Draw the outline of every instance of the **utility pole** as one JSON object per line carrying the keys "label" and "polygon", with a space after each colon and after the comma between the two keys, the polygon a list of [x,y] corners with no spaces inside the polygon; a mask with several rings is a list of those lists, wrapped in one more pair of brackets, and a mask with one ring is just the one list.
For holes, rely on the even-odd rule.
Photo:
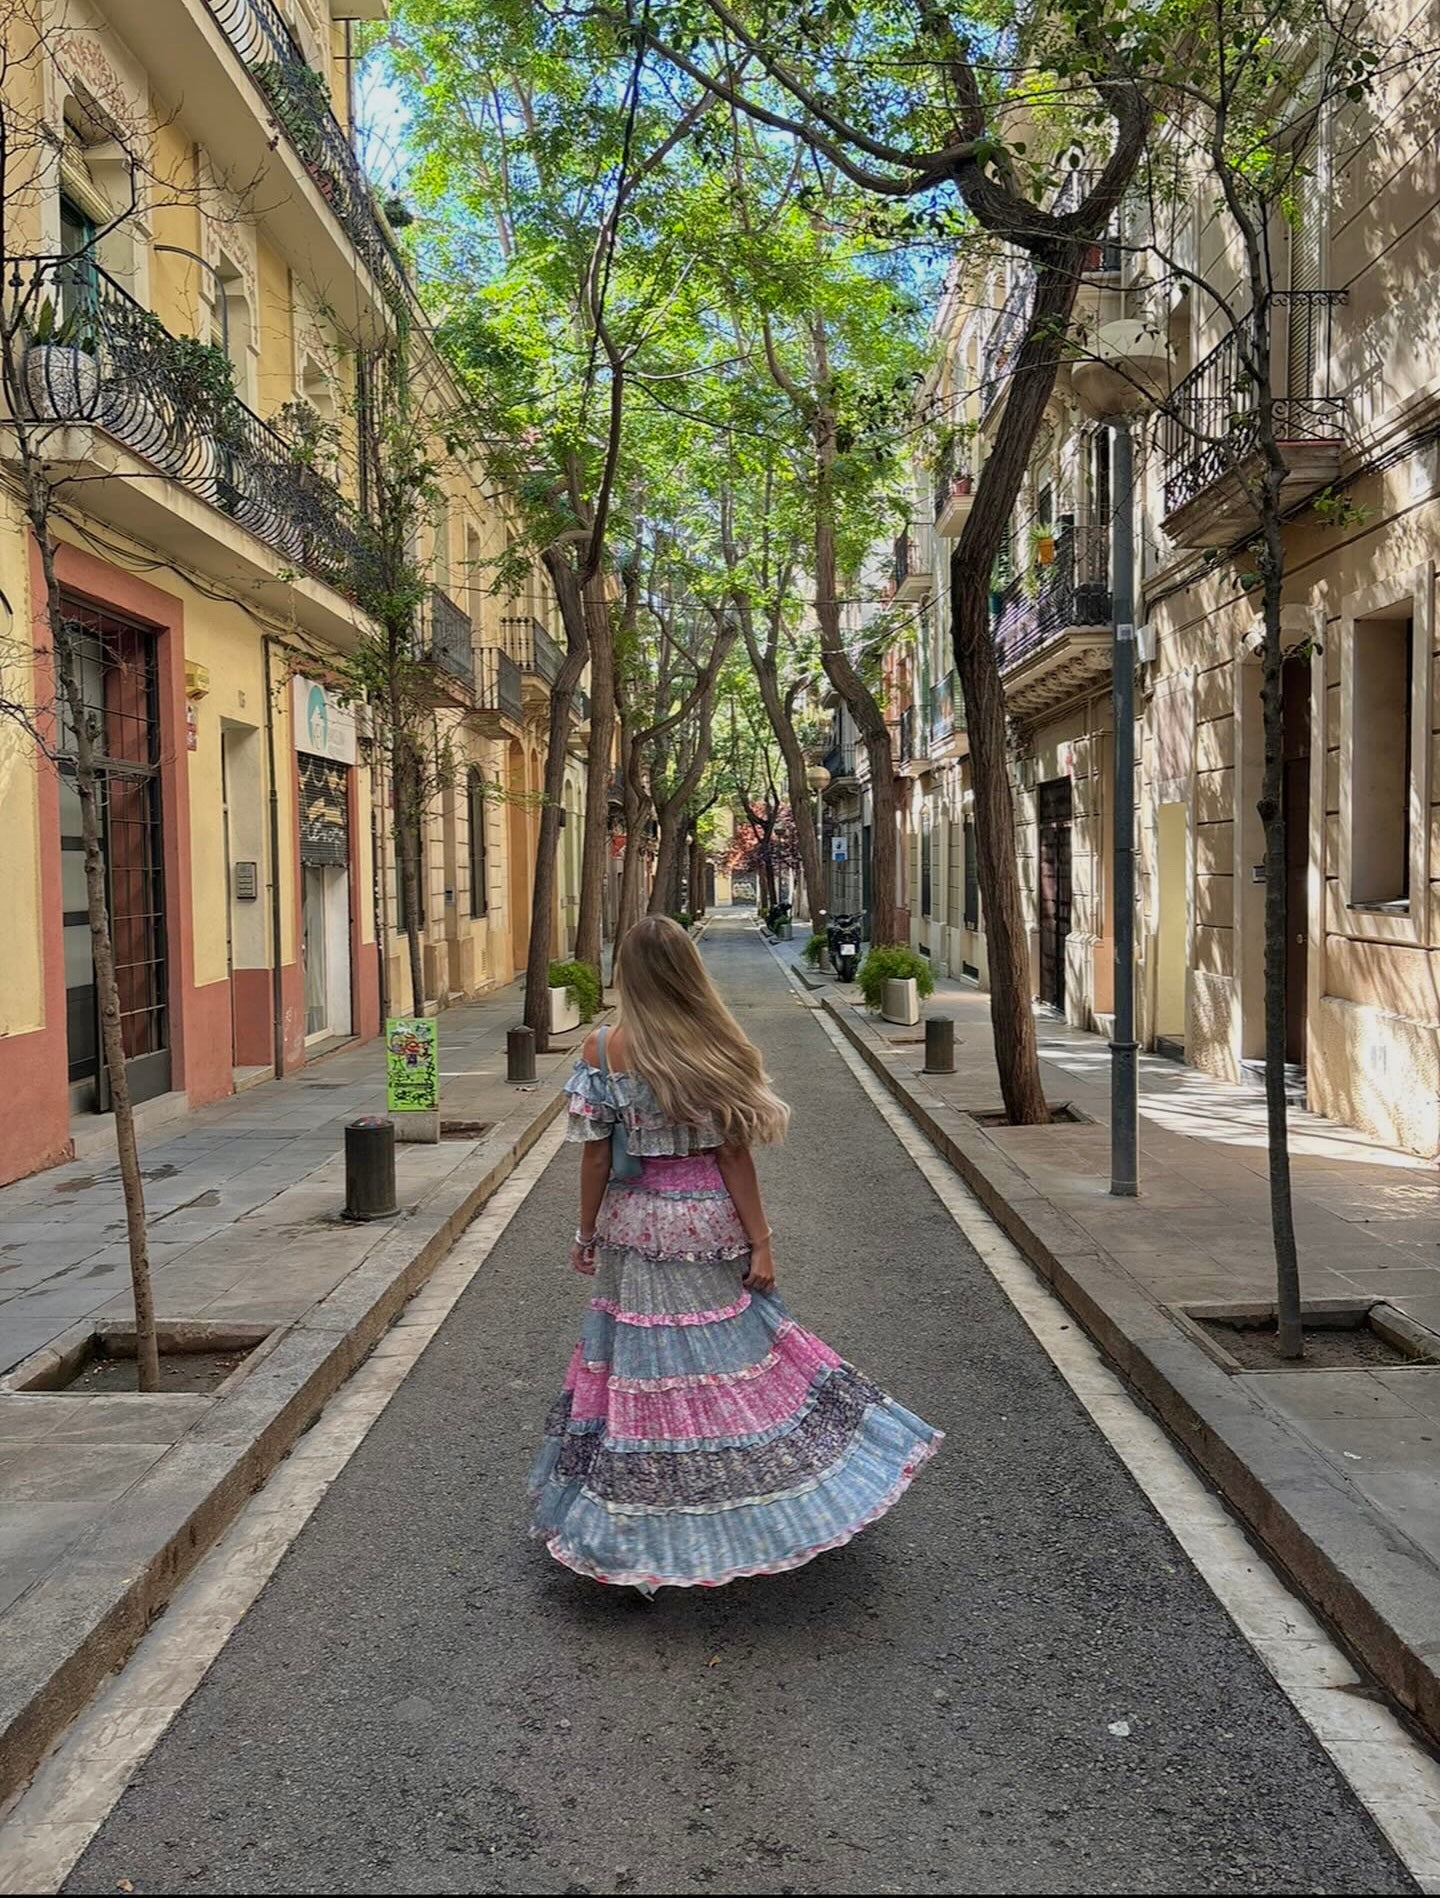
{"label": "utility pole", "polygon": [[1129,417],[1117,416],[1108,421],[1112,454],[1112,554],[1113,842],[1114,927],[1113,932],[1114,1025],[1111,1043],[1111,1195],[1121,1197],[1138,1196],[1138,1045],[1135,1038],[1134,689],[1135,640],[1134,614],[1133,444]]}

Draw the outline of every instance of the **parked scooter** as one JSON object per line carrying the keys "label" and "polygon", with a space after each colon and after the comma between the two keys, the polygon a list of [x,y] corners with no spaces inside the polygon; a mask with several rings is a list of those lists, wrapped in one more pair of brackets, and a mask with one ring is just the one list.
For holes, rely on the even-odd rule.
{"label": "parked scooter", "polygon": [[828,948],[831,963],[838,980],[849,983],[854,980],[859,961],[864,916],[856,914],[832,916],[827,926]]}

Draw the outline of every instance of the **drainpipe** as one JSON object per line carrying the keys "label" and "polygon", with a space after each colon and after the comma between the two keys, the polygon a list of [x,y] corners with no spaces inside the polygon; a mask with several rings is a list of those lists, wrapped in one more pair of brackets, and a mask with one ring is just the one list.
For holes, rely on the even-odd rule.
{"label": "drainpipe", "polygon": [[267,634],[262,637],[264,678],[266,747],[269,784],[269,817],[272,960],[272,1044],[275,1079],[284,1074],[284,1010],[282,960],[282,922],[280,880],[280,825],[272,689],[271,650],[274,636]]}

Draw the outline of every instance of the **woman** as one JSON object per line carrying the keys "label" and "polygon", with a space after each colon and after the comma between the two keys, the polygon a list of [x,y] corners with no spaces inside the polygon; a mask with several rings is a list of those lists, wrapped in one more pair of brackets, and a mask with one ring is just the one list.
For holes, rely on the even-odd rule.
{"label": "woman", "polygon": [[[651,1593],[660,1586],[717,1586],[741,1576],[785,1571],[845,1542],[892,1506],[942,1439],[790,1319],[774,1292],[775,1264],[750,1147],[783,1138],[790,1111],[772,1090],[758,1053],[725,1006],[688,934],[668,917],[649,917],[627,932],[616,963],[621,1026],[592,1034],[569,1082],[569,1138],[583,1142],[580,1215],[570,1263],[597,1281],[582,1333],[532,1475],[536,1530],[558,1562],[598,1580]],[[623,1127],[620,1169],[641,1158],[633,1178],[611,1177],[613,1134]]]}

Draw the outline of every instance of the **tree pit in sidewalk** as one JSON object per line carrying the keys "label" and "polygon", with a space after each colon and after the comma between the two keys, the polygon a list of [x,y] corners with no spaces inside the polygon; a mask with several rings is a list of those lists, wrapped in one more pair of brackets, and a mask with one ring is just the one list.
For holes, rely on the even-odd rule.
{"label": "tree pit in sidewalk", "polygon": [[[38,1393],[81,1397],[139,1392],[134,1325],[77,1328],[23,1362],[6,1382],[14,1394]],[[158,1326],[160,1389],[145,1396],[218,1395],[256,1365],[281,1334],[275,1326],[187,1322],[177,1322]]]}
{"label": "tree pit in sidewalk", "polygon": [[1239,1372],[1390,1369],[1440,1363],[1440,1338],[1394,1307],[1381,1303],[1320,1302],[1302,1309],[1304,1356],[1298,1359],[1281,1355],[1274,1308],[1191,1308],[1182,1314],[1188,1326],[1227,1370]]}
{"label": "tree pit in sidewalk", "polygon": [[[1093,1117],[1071,1103],[1063,1102],[1050,1106],[1049,1125],[1096,1125]],[[970,1110],[966,1116],[981,1127],[1016,1128],[1022,1124],[1011,1120],[1005,1109],[1001,1108]]]}

